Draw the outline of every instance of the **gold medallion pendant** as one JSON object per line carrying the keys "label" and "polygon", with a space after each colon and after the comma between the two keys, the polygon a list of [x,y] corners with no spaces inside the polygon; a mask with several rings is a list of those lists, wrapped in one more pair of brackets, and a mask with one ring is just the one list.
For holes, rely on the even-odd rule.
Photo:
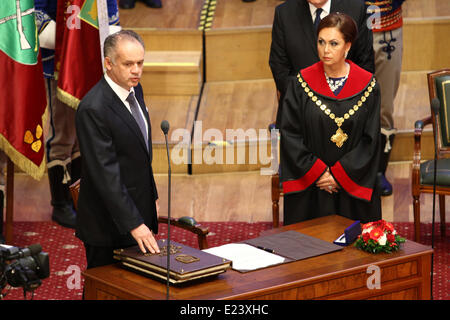
{"label": "gold medallion pendant", "polygon": [[302,79],[299,72],[297,76],[298,80],[302,87],[305,92],[323,113],[336,123],[338,128],[333,136],[329,139],[334,143],[340,148],[342,147],[344,143],[348,140],[348,136],[341,128],[341,126],[344,122],[346,120],[353,116],[363,105],[367,100],[370,94],[373,90],[375,86],[376,82],[374,77],[371,82],[368,86],[366,90],[361,96],[358,102],[354,105],[345,113],[343,117],[338,117],[320,100],[318,98],[308,86],[306,82]]}
{"label": "gold medallion pendant", "polygon": [[348,136],[347,134],[343,132],[343,130],[339,127],[336,131],[334,135],[332,136],[330,140],[336,144],[340,149],[344,143],[348,138]]}

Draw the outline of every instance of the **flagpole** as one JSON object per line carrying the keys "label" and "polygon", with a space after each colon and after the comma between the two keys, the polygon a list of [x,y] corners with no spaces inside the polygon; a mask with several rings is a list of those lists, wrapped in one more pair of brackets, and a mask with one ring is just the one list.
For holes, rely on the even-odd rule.
{"label": "flagpole", "polygon": [[14,202],[14,164],[8,156],[7,165],[7,169],[6,192],[6,208],[5,231],[5,238],[6,244],[12,244],[13,238],[13,224]]}

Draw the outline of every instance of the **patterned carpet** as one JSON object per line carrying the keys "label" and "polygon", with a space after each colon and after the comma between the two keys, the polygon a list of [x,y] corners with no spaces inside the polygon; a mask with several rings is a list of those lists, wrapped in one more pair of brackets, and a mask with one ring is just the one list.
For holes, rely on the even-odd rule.
{"label": "patterned carpet", "polygon": [[[50,277],[43,280],[42,284],[34,293],[34,300],[80,300],[82,296],[83,281],[82,276],[78,277],[78,271],[84,270],[86,264],[83,244],[75,237],[72,229],[63,228],[52,222],[14,222],[14,246],[25,247],[35,243],[41,244],[43,251],[49,253],[50,261]],[[238,222],[208,222],[201,225],[209,227],[208,246],[212,247],[228,243],[238,242],[243,240],[257,237],[263,231],[271,228],[271,222],[250,223]],[[447,224],[447,238],[441,238],[439,234],[439,225],[437,223],[435,237],[433,295],[435,300],[450,300],[450,224]],[[197,238],[192,234],[179,228],[172,228],[172,240],[197,248]],[[400,235],[412,240],[414,232],[412,223],[394,223],[395,227]],[[422,224],[421,235],[423,244],[431,245],[431,224]],[[12,287],[4,300],[20,300],[24,298],[22,289]],[[158,238],[166,236],[166,225],[161,225]],[[31,298],[29,293],[27,299]]]}

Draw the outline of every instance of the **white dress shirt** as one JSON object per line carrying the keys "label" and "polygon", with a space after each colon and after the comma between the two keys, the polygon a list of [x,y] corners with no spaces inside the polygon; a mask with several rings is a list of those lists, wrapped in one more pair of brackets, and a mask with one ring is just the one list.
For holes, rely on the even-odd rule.
{"label": "white dress shirt", "polygon": [[[104,76],[106,81],[111,88],[116,94],[123,103],[129,112],[132,113],[131,110],[129,103],[126,100],[131,92],[135,92],[133,87],[131,87],[130,91],[127,90],[120,86],[116,83],[105,73]],[[147,134],[147,140],[148,138],[148,125],[145,117],[141,108],[142,107],[139,107],[139,109],[140,115],[144,120],[145,125]],[[140,105],[136,98],[135,96],[135,99],[138,106],[140,106]]]}
{"label": "white dress shirt", "polygon": [[[320,17],[322,19],[326,17],[330,12],[331,6],[331,0],[328,0],[322,7],[323,11],[321,12]],[[317,8],[313,5],[310,2],[309,4],[308,2],[311,14],[311,16],[314,24],[314,22]]]}

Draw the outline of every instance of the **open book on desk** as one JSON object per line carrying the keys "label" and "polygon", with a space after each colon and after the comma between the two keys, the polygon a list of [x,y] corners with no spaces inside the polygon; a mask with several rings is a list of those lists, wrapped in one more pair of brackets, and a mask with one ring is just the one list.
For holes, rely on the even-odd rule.
{"label": "open book on desk", "polygon": [[246,240],[241,243],[230,244],[204,250],[204,251],[232,261],[232,268],[242,272],[254,270],[282,263],[292,262],[344,249],[342,247],[329,242],[294,231],[287,231],[280,233],[274,234],[267,236]]}

